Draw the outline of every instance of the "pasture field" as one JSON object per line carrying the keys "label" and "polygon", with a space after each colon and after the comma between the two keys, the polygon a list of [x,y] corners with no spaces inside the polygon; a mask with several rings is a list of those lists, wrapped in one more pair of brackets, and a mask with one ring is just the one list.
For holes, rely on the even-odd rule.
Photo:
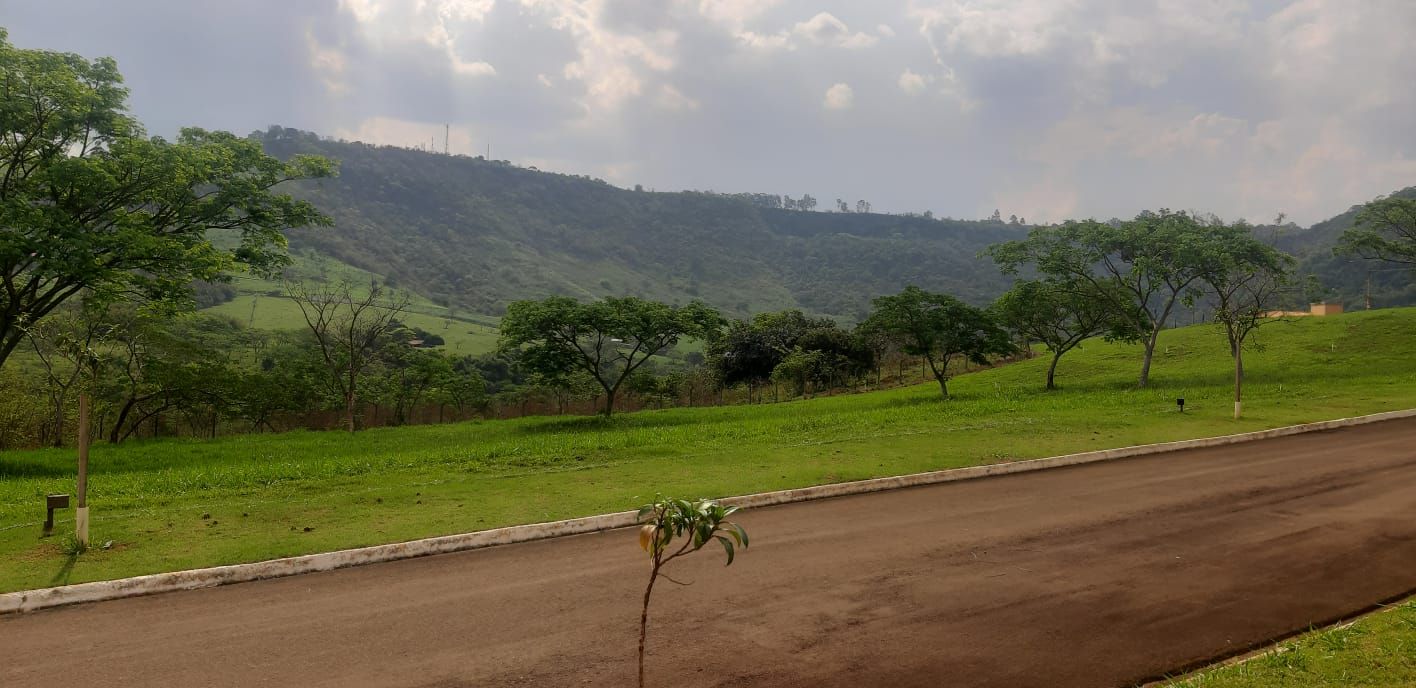
{"label": "pasture field", "polygon": [[[90,484],[95,549],[78,556],[65,555],[63,543],[73,512],[60,512],[64,524],[53,538],[39,538],[43,494],[73,491],[73,450],[0,452],[0,590],[14,590],[277,557],[635,508],[657,494],[723,496],[866,478],[1041,457],[1070,452],[1224,434],[1416,406],[1416,309],[1394,309],[1268,324],[1255,336],[1263,348],[1246,354],[1245,419],[1231,420],[1232,366],[1221,335],[1209,324],[1163,332],[1150,388],[1135,389],[1140,347],[1091,341],[1062,360],[1058,391],[1041,392],[1046,357],[957,377],[949,384],[954,399],[942,399],[935,384],[766,405],[671,409],[602,417],[546,417],[370,430],[361,433],[315,432],[235,436],[209,440],[162,440],[94,447]],[[1187,399],[1186,413],[1176,412],[1175,398]]]}
{"label": "pasture field", "polygon": [[1351,624],[1308,634],[1241,663],[1209,669],[1170,684],[1168,688],[1284,688],[1300,686],[1307,688],[1381,688],[1416,685],[1416,600],[1409,600],[1381,612],[1368,615]]}
{"label": "pasture field", "polygon": [[[454,355],[474,355],[490,352],[496,348],[496,319],[492,317],[460,313],[439,305],[420,295],[408,293],[409,302],[399,319],[406,324],[443,337],[445,341],[444,350]],[[239,276],[232,282],[238,295],[230,301],[207,308],[205,312],[227,316],[255,329],[272,330],[305,330],[306,324],[296,303],[284,295],[284,287],[280,282],[251,276]],[[288,278],[313,284],[347,282],[361,295],[367,294],[367,285],[374,281],[386,281],[380,276],[310,252],[293,254],[293,264],[284,272]]]}

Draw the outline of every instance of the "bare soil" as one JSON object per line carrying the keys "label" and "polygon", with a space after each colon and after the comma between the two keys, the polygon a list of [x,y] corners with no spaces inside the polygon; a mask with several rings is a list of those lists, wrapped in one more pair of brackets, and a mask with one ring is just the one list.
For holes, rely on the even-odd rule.
{"label": "bare soil", "polygon": [[[658,586],[651,615],[649,682],[662,686],[926,686],[1015,687],[1128,686],[1233,654],[1416,591],[1416,419],[1233,446],[763,509],[741,514],[754,544],[727,570],[716,550],[683,560],[670,574],[692,586]],[[8,688],[55,685],[112,686],[632,686],[639,603],[648,566],[631,530],[623,530],[211,589],[85,605],[0,618],[0,684]]]}

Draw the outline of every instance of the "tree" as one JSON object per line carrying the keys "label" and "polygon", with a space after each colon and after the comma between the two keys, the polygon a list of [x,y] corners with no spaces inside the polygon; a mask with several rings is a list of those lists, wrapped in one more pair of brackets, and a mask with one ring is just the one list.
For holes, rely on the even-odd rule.
{"label": "tree", "polygon": [[[837,379],[861,374],[873,366],[873,350],[859,337],[842,329],[828,318],[810,318],[797,309],[783,311],[759,313],[749,322],[733,321],[725,335],[710,343],[707,348],[708,358],[721,383],[730,386],[745,382],[751,387],[773,379],[802,381],[795,373],[777,372],[778,367],[799,349],[806,355],[812,352],[825,352],[828,356],[811,359],[821,365],[813,365],[812,369],[822,374],[819,380],[813,378],[820,387],[832,384]],[[800,370],[799,360],[791,369]],[[805,389],[798,383],[798,393]]]}
{"label": "tree", "polygon": [[909,286],[899,294],[874,299],[875,311],[860,325],[863,329],[882,333],[896,342],[905,353],[925,358],[935,379],[939,383],[942,395],[947,398],[948,365],[957,356],[985,365],[990,355],[1006,355],[1014,352],[1015,348],[1007,332],[985,311],[968,305],[951,296],[927,292],[914,286]]}
{"label": "tree", "polygon": [[[639,544],[651,557],[651,571],[642,602],[638,658],[638,684],[640,688],[644,686],[646,640],[649,603],[655,582],[661,576],[670,581],[684,585],[661,573],[663,567],[675,559],[697,551],[710,542],[717,541],[723,548],[727,557],[725,566],[733,564],[736,549],[749,547],[748,533],[740,526],[727,520],[739,508],[722,506],[710,500],[691,501],[679,499],[661,498],[639,509],[638,519],[642,524],[639,536]],[[674,540],[679,538],[683,541],[677,548],[673,548]]]}
{"label": "tree", "polygon": [[798,207],[804,211],[813,211],[818,203],[816,199],[808,194],[804,194],[802,198],[798,202]]}
{"label": "tree", "polygon": [[351,433],[358,429],[359,384],[366,369],[373,360],[381,342],[395,326],[396,318],[409,304],[407,295],[383,302],[387,292],[385,287],[376,283],[360,296],[349,282],[313,287],[296,282],[286,284],[286,292],[297,305],[316,343],[332,387],[340,396],[346,417],[346,427]]}
{"label": "tree", "polygon": [[578,368],[591,375],[605,392],[604,415],[611,416],[617,393],[627,378],[654,356],[674,346],[683,338],[713,339],[719,334],[724,321],[717,312],[697,300],[679,308],[634,297],[610,298],[591,303],[582,303],[567,297],[551,297],[538,301],[520,301],[510,304],[500,324],[500,350],[517,352],[521,363],[528,371],[551,375],[563,375]]}
{"label": "tree", "polygon": [[1095,298],[1077,285],[1045,280],[1027,280],[1018,282],[995,302],[994,311],[1005,326],[1032,342],[1041,342],[1053,354],[1047,370],[1045,390],[1055,390],[1055,371],[1061,357],[1086,339],[1101,336],[1114,340],[1135,341],[1140,335],[1133,329],[1133,318],[1117,317],[1111,301]]}
{"label": "tree", "polygon": [[1374,259],[1416,267],[1416,198],[1387,197],[1365,204],[1355,218],[1354,226],[1343,233],[1335,250],[1338,255],[1356,255],[1365,259]]}
{"label": "tree", "polygon": [[1213,317],[1225,333],[1234,364],[1234,418],[1239,419],[1242,411],[1242,391],[1244,372],[1242,355],[1247,339],[1263,324],[1269,321],[1269,315],[1279,304],[1282,292],[1289,285],[1289,275],[1294,262],[1292,258],[1253,238],[1232,245],[1230,250],[1201,277],[1209,287]]}
{"label": "tree", "polygon": [[[193,280],[213,280],[238,263],[264,272],[285,262],[283,229],[328,222],[312,205],[271,191],[287,180],[332,175],[333,165],[321,157],[297,156],[284,163],[263,153],[259,142],[195,128],[183,129],[176,142],[144,137],[140,124],[126,112],[127,93],[115,63],[106,58],[91,61],[74,54],[15,48],[0,28],[0,366],[24,338],[24,329],[85,289],[95,302],[124,298],[179,300],[188,297]],[[233,248],[220,248],[209,239],[214,229],[237,237]]]}
{"label": "tree", "polygon": [[1146,387],[1159,334],[1167,323],[1177,303],[1192,303],[1199,294],[1195,285],[1208,268],[1220,260],[1231,242],[1248,236],[1248,228],[1224,225],[1213,219],[1203,221],[1187,213],[1162,210],[1155,212],[1145,211],[1129,222],[1070,221],[1058,227],[1038,227],[1031,230],[1027,239],[993,245],[986,251],[1007,274],[1017,274],[1023,265],[1034,265],[1038,273],[1079,290],[1083,298],[1100,300],[1108,304],[1115,315],[1130,321],[1130,326],[1143,334],[1144,351],[1138,386]]}
{"label": "tree", "polygon": [[81,385],[87,372],[91,383],[97,358],[94,347],[104,338],[106,329],[95,309],[86,309],[80,303],[70,302],[28,328],[27,333],[36,358],[44,372],[45,384],[53,411],[51,443],[55,448],[63,445],[70,392]]}

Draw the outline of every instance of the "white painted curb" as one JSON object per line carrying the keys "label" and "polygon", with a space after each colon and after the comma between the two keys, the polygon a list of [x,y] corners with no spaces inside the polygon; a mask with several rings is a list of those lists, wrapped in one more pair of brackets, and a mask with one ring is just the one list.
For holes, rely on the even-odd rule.
{"label": "white painted curb", "polygon": [[[280,559],[0,594],[0,615],[33,611],[52,607],[223,585],[348,567],[628,527],[636,524],[636,512],[629,511],[552,522],[524,525]],[[1053,457],[840,483],[727,498],[722,503],[752,508],[1019,473],[1191,449],[1219,446],[1405,418],[1416,417],[1416,408],[1231,435],[1079,453]]]}

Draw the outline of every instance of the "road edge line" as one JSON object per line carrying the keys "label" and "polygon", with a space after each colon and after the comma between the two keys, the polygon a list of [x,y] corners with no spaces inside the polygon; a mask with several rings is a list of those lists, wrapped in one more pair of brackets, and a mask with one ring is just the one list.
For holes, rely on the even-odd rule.
{"label": "road edge line", "polygon": [[[623,528],[636,524],[636,512],[629,511],[508,527],[262,561],[6,593],[0,593],[0,616],[69,605],[203,588],[345,568]],[[1021,473],[1195,449],[1220,446],[1416,417],[1416,409],[1406,409],[1236,434],[1093,451],[1050,457],[846,482],[724,498],[719,501],[746,509]]]}

